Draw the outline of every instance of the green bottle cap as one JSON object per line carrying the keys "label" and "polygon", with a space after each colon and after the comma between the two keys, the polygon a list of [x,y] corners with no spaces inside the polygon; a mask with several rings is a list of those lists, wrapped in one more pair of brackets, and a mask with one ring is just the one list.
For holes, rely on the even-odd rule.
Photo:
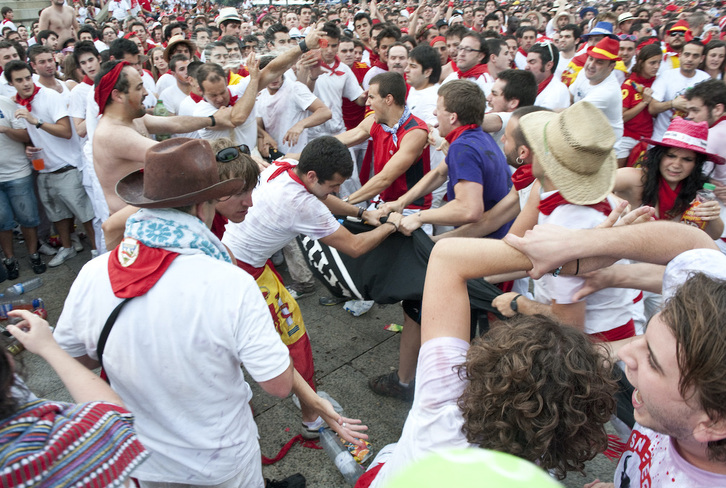
{"label": "green bottle cap", "polygon": [[716,187],[714,184],[708,183],[704,183],[703,188],[703,189],[710,190],[712,191],[716,189]]}

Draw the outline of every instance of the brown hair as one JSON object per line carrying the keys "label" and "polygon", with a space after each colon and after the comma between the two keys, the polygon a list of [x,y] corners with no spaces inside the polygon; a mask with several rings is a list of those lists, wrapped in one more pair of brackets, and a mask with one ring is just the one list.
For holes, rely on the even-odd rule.
{"label": "brown hair", "polygon": [[[244,192],[252,190],[257,185],[259,174],[259,165],[247,154],[240,153],[238,157],[228,162],[217,162],[220,182],[235,178],[243,179],[245,183],[244,188],[240,191]],[[209,140],[210,144],[215,155],[223,149],[231,147],[238,147],[227,137]]]}
{"label": "brown hair", "polygon": [[459,122],[463,125],[467,125],[472,124],[481,125],[483,121],[486,104],[484,94],[477,84],[468,80],[455,80],[444,84],[438,89],[438,95],[442,97],[445,109],[449,112],[457,114]]}
{"label": "brown hair", "polygon": [[569,470],[584,472],[585,462],[606,449],[608,440],[604,426],[615,410],[614,394],[617,387],[612,375],[612,367],[605,355],[584,333],[572,327],[561,325],[543,315],[519,317],[493,328],[485,335],[472,343],[459,374],[469,381],[458,403],[464,418],[463,430],[469,442],[484,448],[509,453],[539,464],[544,469],[553,470],[561,480]]}
{"label": "brown hair", "polygon": [[[677,359],[680,372],[679,392],[683,398],[697,401],[714,423],[726,419],[726,317],[723,312],[726,308],[726,282],[698,273],[688,279],[666,303],[662,311],[662,319],[668,326],[676,339],[677,349]],[[726,438],[708,443],[708,454],[710,459],[722,462],[726,460]]]}

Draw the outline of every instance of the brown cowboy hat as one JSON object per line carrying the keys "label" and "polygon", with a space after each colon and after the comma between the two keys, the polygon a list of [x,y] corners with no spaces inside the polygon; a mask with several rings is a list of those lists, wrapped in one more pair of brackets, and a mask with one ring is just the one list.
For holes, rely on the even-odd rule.
{"label": "brown cowboy hat", "polygon": [[186,44],[190,51],[190,60],[193,61],[197,50],[196,45],[193,41],[187,39],[182,35],[176,35],[171,38],[168,42],[167,46],[164,51],[164,60],[168,63],[170,59],[170,54],[175,46],[179,44]]}
{"label": "brown cowboy hat", "polygon": [[146,151],[144,169],[134,171],[117,182],[116,194],[129,205],[144,208],[170,208],[196,204],[236,194],[244,188],[244,180],[235,178],[220,182],[214,153],[208,141],[199,139],[181,138],[172,138],[155,145]]}

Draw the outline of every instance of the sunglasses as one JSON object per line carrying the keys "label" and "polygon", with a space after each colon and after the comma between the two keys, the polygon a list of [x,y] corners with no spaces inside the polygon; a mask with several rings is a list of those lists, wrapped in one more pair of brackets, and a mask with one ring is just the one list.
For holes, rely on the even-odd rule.
{"label": "sunglasses", "polygon": [[617,36],[620,41],[631,41],[636,42],[638,38],[636,37],[638,36],[634,35],[621,34]]}
{"label": "sunglasses", "polygon": [[675,37],[685,37],[685,32],[683,31],[670,31],[669,34],[670,36]]}
{"label": "sunglasses", "polygon": [[250,150],[248,146],[244,144],[238,146],[225,148],[216,153],[216,158],[217,162],[223,163],[227,163],[232,161],[238,158],[242,154],[250,155]]}

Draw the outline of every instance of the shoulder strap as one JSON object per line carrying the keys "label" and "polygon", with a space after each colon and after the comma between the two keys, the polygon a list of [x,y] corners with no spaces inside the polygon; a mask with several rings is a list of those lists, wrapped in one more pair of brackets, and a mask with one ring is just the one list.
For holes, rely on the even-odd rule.
{"label": "shoulder strap", "polygon": [[109,316],[103,328],[98,340],[97,351],[98,361],[103,369],[103,362],[102,357],[108,337],[112,328],[116,321],[118,316],[122,309],[133,297],[130,297],[125,299],[116,306]]}

